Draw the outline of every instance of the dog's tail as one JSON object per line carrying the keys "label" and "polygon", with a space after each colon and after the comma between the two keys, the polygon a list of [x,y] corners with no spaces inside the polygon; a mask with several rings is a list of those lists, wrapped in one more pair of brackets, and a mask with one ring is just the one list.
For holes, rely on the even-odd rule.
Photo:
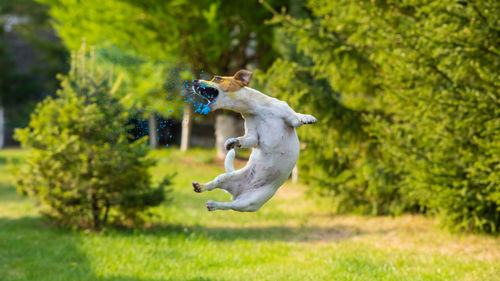
{"label": "dog's tail", "polygon": [[235,153],[235,149],[232,149],[227,153],[224,164],[226,172],[227,173],[233,172],[234,170],[234,163]]}

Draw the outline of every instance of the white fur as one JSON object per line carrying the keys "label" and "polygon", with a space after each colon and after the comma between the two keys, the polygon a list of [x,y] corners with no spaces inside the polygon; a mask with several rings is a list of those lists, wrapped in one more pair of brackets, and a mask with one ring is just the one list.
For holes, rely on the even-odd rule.
{"label": "white fur", "polygon": [[[287,103],[268,96],[252,88],[244,87],[236,92],[225,92],[214,83],[203,81],[206,85],[216,87],[219,91],[219,95],[215,103],[210,106],[212,110],[223,108],[239,112],[245,120],[245,136],[227,140],[225,149],[230,149],[225,161],[226,173],[217,176],[214,180],[204,184],[192,183],[195,191],[200,192],[212,190],[218,187],[231,193],[233,202],[216,202],[211,200],[207,201],[206,206],[209,211],[230,209],[243,212],[252,212],[256,211],[275,194],[278,188],[286,181],[297,161],[299,154],[299,141],[295,129],[301,125],[315,123],[315,117],[298,113],[291,109]],[[233,162],[235,154],[234,147],[252,148],[252,152],[246,166],[234,172]]]}

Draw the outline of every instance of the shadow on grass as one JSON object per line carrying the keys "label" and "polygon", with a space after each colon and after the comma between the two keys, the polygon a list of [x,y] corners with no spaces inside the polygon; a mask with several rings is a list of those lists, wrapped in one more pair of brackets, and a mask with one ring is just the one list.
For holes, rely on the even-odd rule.
{"label": "shadow on grass", "polygon": [[11,161],[14,163],[19,163],[23,157],[24,156],[18,155],[11,155],[7,156],[3,155],[0,155],[0,167],[2,166],[6,166],[10,163],[8,162]]}
{"label": "shadow on grass", "polygon": [[[143,281],[170,280],[168,279],[148,279],[125,276],[100,277],[95,275],[85,254],[80,251],[78,247],[82,242],[80,232],[47,225],[44,220],[37,217],[23,217],[18,219],[0,218],[0,269],[2,281],[17,280],[82,280],[105,281]],[[192,280],[208,281],[211,279],[201,278],[185,279]]]}
{"label": "shadow on grass", "polygon": [[350,239],[356,236],[367,234],[366,233],[354,227],[341,225],[336,225],[328,227],[312,226],[303,226],[299,227],[287,226],[265,226],[217,227],[172,225],[154,225],[144,230],[137,231],[129,229],[116,232],[125,235],[133,235],[138,233],[148,235],[162,236],[179,235],[191,236],[192,235],[198,235],[211,240],[226,241],[244,240],[261,241],[303,242],[338,242]]}
{"label": "shadow on grass", "polygon": [[0,203],[5,202],[18,202],[24,200],[28,197],[24,197],[18,194],[15,187],[11,184],[4,183],[0,183]]}
{"label": "shadow on grass", "polygon": [[8,158],[3,156],[0,156],[0,165],[6,165],[8,162]]}

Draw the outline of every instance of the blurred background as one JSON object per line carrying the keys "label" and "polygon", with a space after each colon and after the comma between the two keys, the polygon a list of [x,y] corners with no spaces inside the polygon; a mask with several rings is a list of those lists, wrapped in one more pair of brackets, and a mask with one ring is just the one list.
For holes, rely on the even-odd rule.
{"label": "blurred background", "polygon": [[[335,272],[340,280],[368,279],[443,280],[485,280],[499,275],[500,181],[500,7],[499,1],[389,1],[303,0],[276,1],[178,0],[1,0],[0,5],[0,149],[0,197],[4,196],[4,227],[20,234],[45,221],[77,231],[93,230],[125,235],[112,227],[151,228],[165,236],[174,233],[181,244],[193,237],[207,240],[197,252],[227,239],[237,252],[252,249],[257,245],[238,245],[237,236],[257,244],[278,240],[281,246],[269,246],[268,251],[290,251],[289,245],[321,241],[343,254],[330,262],[331,272],[290,258],[299,265],[293,272],[283,268],[274,276],[271,265],[250,279],[275,280],[329,280]],[[194,78],[210,80],[214,75],[230,76],[242,68],[254,72],[250,87],[287,102],[295,111],[314,115],[320,122],[298,129],[302,153],[290,179],[267,209],[249,219],[240,214],[216,214],[204,220],[203,202],[211,196],[191,193],[190,180],[209,180],[221,172],[226,138],[244,135],[243,119],[237,114],[225,110],[202,115],[188,101],[186,89]],[[413,248],[396,257],[391,251],[364,256],[360,245],[335,243],[357,237],[362,232],[367,242],[386,241],[380,248],[389,248],[407,238]],[[80,268],[81,280],[109,276],[114,280],[163,280],[167,274],[140,279],[134,270],[122,276],[91,262],[99,255],[86,248],[88,268],[97,269],[89,276]],[[244,278],[222,278],[213,268],[197,276],[174,270],[169,278],[191,280],[249,280]],[[12,280],[35,278],[38,268],[59,262],[57,257],[46,265],[38,264],[24,274],[25,266],[6,265]],[[347,271],[340,259],[358,254],[366,261],[348,263],[355,271]],[[70,241],[74,235],[45,230],[40,236],[48,241],[57,234]],[[440,254],[442,272],[423,256],[430,253]],[[422,256],[418,263],[424,270],[402,261],[413,254]],[[22,251],[6,247],[5,257],[22,257]],[[251,151],[240,151],[237,165],[243,166]],[[383,266],[400,262],[400,267],[378,272]],[[457,263],[471,253],[475,253],[462,268]],[[319,247],[310,251],[300,248],[301,255],[317,254]],[[384,264],[367,270],[365,266],[371,262]],[[36,220],[10,221],[26,216]],[[247,259],[241,261],[253,273]],[[456,261],[445,253],[458,255]],[[443,243],[438,250],[433,243]],[[310,274],[302,271],[314,267]],[[4,233],[6,241],[13,238]]]}

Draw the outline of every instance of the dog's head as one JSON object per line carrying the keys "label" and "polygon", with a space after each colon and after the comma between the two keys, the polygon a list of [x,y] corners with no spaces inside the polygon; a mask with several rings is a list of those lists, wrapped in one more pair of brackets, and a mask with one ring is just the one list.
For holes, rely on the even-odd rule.
{"label": "dog's head", "polygon": [[233,76],[215,76],[211,81],[199,80],[193,80],[193,91],[202,96],[209,101],[210,110],[214,110],[223,108],[228,109],[233,109],[237,102],[240,93],[250,83],[253,73],[246,70],[240,70]]}

